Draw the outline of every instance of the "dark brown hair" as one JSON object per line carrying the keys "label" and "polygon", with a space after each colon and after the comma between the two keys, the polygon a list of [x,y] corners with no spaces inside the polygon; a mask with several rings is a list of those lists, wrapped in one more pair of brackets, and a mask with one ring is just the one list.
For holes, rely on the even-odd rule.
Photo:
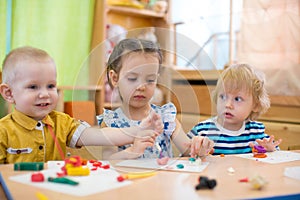
{"label": "dark brown hair", "polygon": [[160,49],[157,44],[151,41],[139,39],[132,38],[128,38],[121,41],[115,46],[108,60],[107,67],[107,78],[111,87],[111,81],[109,77],[109,72],[110,70],[114,70],[118,75],[122,67],[122,57],[123,57],[133,52],[140,52],[145,53],[154,54],[157,56],[160,66],[162,63],[162,53]]}

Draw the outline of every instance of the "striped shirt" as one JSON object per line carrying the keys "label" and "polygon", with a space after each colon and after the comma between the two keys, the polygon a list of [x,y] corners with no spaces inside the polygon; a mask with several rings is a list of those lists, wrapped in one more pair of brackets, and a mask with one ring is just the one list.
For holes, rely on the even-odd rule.
{"label": "striped shirt", "polygon": [[253,142],[257,139],[270,138],[265,132],[265,127],[263,123],[255,121],[245,121],[243,125],[240,130],[234,131],[228,130],[224,128],[217,122],[217,118],[213,117],[198,124],[194,126],[191,130],[187,135],[191,138],[196,135],[202,136],[206,136],[210,139],[214,141],[215,145],[214,146],[214,151],[213,155],[226,154],[236,154],[251,153],[252,149],[249,146],[249,142]]}

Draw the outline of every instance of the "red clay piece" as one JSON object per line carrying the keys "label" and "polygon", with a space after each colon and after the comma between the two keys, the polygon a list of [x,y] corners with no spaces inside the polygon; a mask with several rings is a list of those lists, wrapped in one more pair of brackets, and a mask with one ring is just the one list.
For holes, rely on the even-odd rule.
{"label": "red clay piece", "polygon": [[108,163],[107,165],[103,165],[102,168],[105,169],[109,169],[110,167],[110,165]]}
{"label": "red clay piece", "polygon": [[249,179],[246,177],[247,178],[243,178],[238,181],[240,182],[249,182]]}
{"label": "red clay piece", "polygon": [[118,182],[122,182],[126,179],[121,175],[117,177]]}
{"label": "red clay piece", "polygon": [[31,176],[31,181],[34,182],[44,182],[44,175],[41,173],[33,173]]}

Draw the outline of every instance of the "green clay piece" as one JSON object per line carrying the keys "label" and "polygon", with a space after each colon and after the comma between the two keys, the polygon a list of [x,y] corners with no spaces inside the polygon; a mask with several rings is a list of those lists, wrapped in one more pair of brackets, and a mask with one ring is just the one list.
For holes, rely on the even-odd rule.
{"label": "green clay piece", "polygon": [[74,181],[70,179],[64,177],[52,178],[54,177],[49,177],[48,180],[50,182],[65,184],[72,185],[77,185],[80,183],[75,181]]}
{"label": "green clay piece", "polygon": [[14,163],[14,170],[17,171],[36,171],[43,170],[44,168],[44,163],[42,162],[21,162],[19,163]]}

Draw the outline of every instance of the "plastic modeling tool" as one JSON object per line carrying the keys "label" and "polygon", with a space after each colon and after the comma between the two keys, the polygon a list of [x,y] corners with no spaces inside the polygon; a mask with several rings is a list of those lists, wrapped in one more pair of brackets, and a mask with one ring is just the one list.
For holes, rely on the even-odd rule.
{"label": "plastic modeling tool", "polygon": [[75,181],[74,181],[65,177],[60,177],[56,178],[50,177],[48,179],[49,182],[59,183],[71,185],[77,185],[80,183]]}
{"label": "plastic modeling tool", "polygon": [[156,175],[158,173],[156,172],[142,172],[140,173],[136,172],[138,173],[130,173],[121,175],[117,177],[117,179],[120,183],[121,182],[127,179],[133,179],[144,178]]}

